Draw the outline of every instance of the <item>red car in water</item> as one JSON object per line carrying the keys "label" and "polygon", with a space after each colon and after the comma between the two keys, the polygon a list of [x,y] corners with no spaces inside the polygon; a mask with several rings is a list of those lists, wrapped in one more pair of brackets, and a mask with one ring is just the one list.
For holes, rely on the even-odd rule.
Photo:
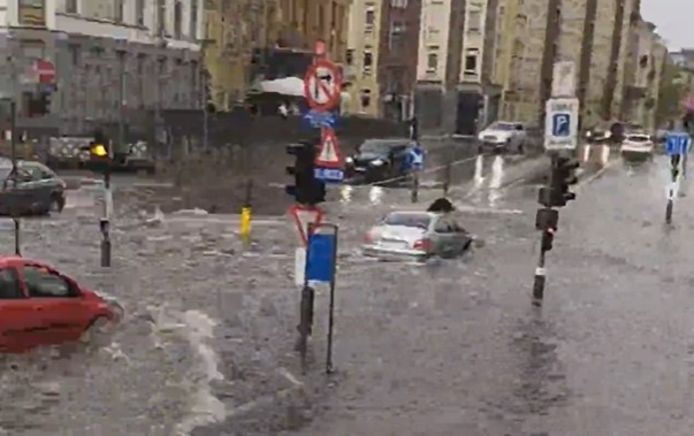
{"label": "red car in water", "polygon": [[19,257],[0,257],[0,351],[9,352],[19,352],[43,345],[54,345],[71,341],[77,341],[89,334],[93,329],[100,328],[104,325],[118,322],[122,316],[122,309],[116,303],[109,301],[80,285],[75,281],[43,263]]}

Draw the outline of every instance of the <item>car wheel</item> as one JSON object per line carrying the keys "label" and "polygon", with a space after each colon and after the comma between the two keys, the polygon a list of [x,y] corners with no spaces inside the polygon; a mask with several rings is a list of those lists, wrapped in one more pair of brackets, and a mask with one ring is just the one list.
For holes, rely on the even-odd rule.
{"label": "car wheel", "polygon": [[517,153],[521,155],[523,155],[525,152],[525,141],[523,140],[521,140],[518,145],[517,149]]}
{"label": "car wheel", "polygon": [[89,325],[82,333],[80,337],[80,342],[84,344],[94,344],[98,345],[108,333],[109,320],[103,316],[99,316],[92,321]]}
{"label": "car wheel", "polygon": [[58,213],[62,212],[64,205],[64,201],[57,195],[52,195],[50,201],[49,206],[48,213],[52,214],[53,213]]}

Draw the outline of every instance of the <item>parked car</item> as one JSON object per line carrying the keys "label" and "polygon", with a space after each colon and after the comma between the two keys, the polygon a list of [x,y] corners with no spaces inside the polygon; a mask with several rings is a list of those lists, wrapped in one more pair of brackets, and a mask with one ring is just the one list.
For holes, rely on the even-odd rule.
{"label": "parked car", "polygon": [[480,151],[487,149],[491,149],[496,151],[524,153],[527,139],[527,131],[524,124],[518,122],[496,121],[481,131],[478,135],[479,147]]}
{"label": "parked car", "polygon": [[12,165],[3,161],[0,167],[0,215],[14,215],[20,216],[33,215],[45,215],[55,212],[61,212],[65,205],[65,194],[66,184],[49,168],[39,162],[29,161],[19,161],[16,176],[12,176]]}
{"label": "parked car", "polygon": [[630,133],[625,136],[625,138],[620,147],[620,153],[622,157],[628,160],[643,160],[652,158],[655,148],[655,144],[651,136],[645,133],[639,133]]}
{"label": "parked car", "polygon": [[469,233],[459,225],[451,213],[426,212],[414,211],[393,211],[386,215],[382,221],[367,232],[365,242],[362,248],[365,255],[377,257],[409,259],[421,261],[434,256],[448,258],[460,255],[470,248],[473,239]]}
{"label": "parked car", "polygon": [[406,138],[399,139],[368,139],[358,147],[357,152],[353,155],[346,158],[345,163],[346,177],[350,178],[360,174],[368,182],[373,182],[406,175],[407,171],[405,167],[405,163],[409,152],[412,147],[411,140]]}
{"label": "parked car", "polygon": [[44,263],[18,257],[0,257],[0,352],[20,352],[44,345],[56,345],[64,342],[93,339],[96,332],[102,332],[121,320],[123,315],[123,309],[114,301],[88,289]]}

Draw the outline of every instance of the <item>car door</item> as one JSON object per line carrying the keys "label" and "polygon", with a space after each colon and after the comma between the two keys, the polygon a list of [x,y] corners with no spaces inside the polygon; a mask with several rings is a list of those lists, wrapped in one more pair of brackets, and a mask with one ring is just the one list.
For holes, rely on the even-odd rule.
{"label": "car door", "polygon": [[453,252],[453,234],[452,229],[446,216],[437,217],[433,225],[433,233],[431,238],[433,251],[437,254],[444,257],[450,256]]}
{"label": "car door", "polygon": [[40,264],[25,261],[21,271],[27,294],[36,310],[40,313],[42,325],[45,330],[45,334],[42,338],[43,344],[54,344],[66,341],[77,340],[90,323],[91,313],[82,299],[79,291],[72,282],[52,269]]}
{"label": "car door", "polygon": [[24,169],[18,167],[16,176],[11,176],[3,182],[3,192],[9,202],[9,214],[23,215],[30,212],[38,210],[39,200],[37,193],[39,188],[30,173]]}
{"label": "car door", "polygon": [[472,240],[469,234],[454,218],[450,218],[450,224],[452,228],[453,234],[451,239],[452,241],[452,249],[455,254],[459,254],[464,252],[468,247]]}
{"label": "car door", "polygon": [[24,292],[17,269],[10,266],[0,267],[0,350],[17,352],[35,346],[34,341],[36,335],[41,326],[41,322]]}

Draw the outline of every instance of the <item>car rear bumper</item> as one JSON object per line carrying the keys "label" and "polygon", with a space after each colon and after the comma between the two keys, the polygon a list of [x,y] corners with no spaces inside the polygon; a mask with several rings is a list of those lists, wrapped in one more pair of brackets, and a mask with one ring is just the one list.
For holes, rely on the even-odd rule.
{"label": "car rear bumper", "polygon": [[429,254],[418,250],[400,249],[387,248],[379,245],[362,245],[362,252],[367,256],[387,259],[402,260],[412,260],[421,261],[426,260],[429,256]]}

